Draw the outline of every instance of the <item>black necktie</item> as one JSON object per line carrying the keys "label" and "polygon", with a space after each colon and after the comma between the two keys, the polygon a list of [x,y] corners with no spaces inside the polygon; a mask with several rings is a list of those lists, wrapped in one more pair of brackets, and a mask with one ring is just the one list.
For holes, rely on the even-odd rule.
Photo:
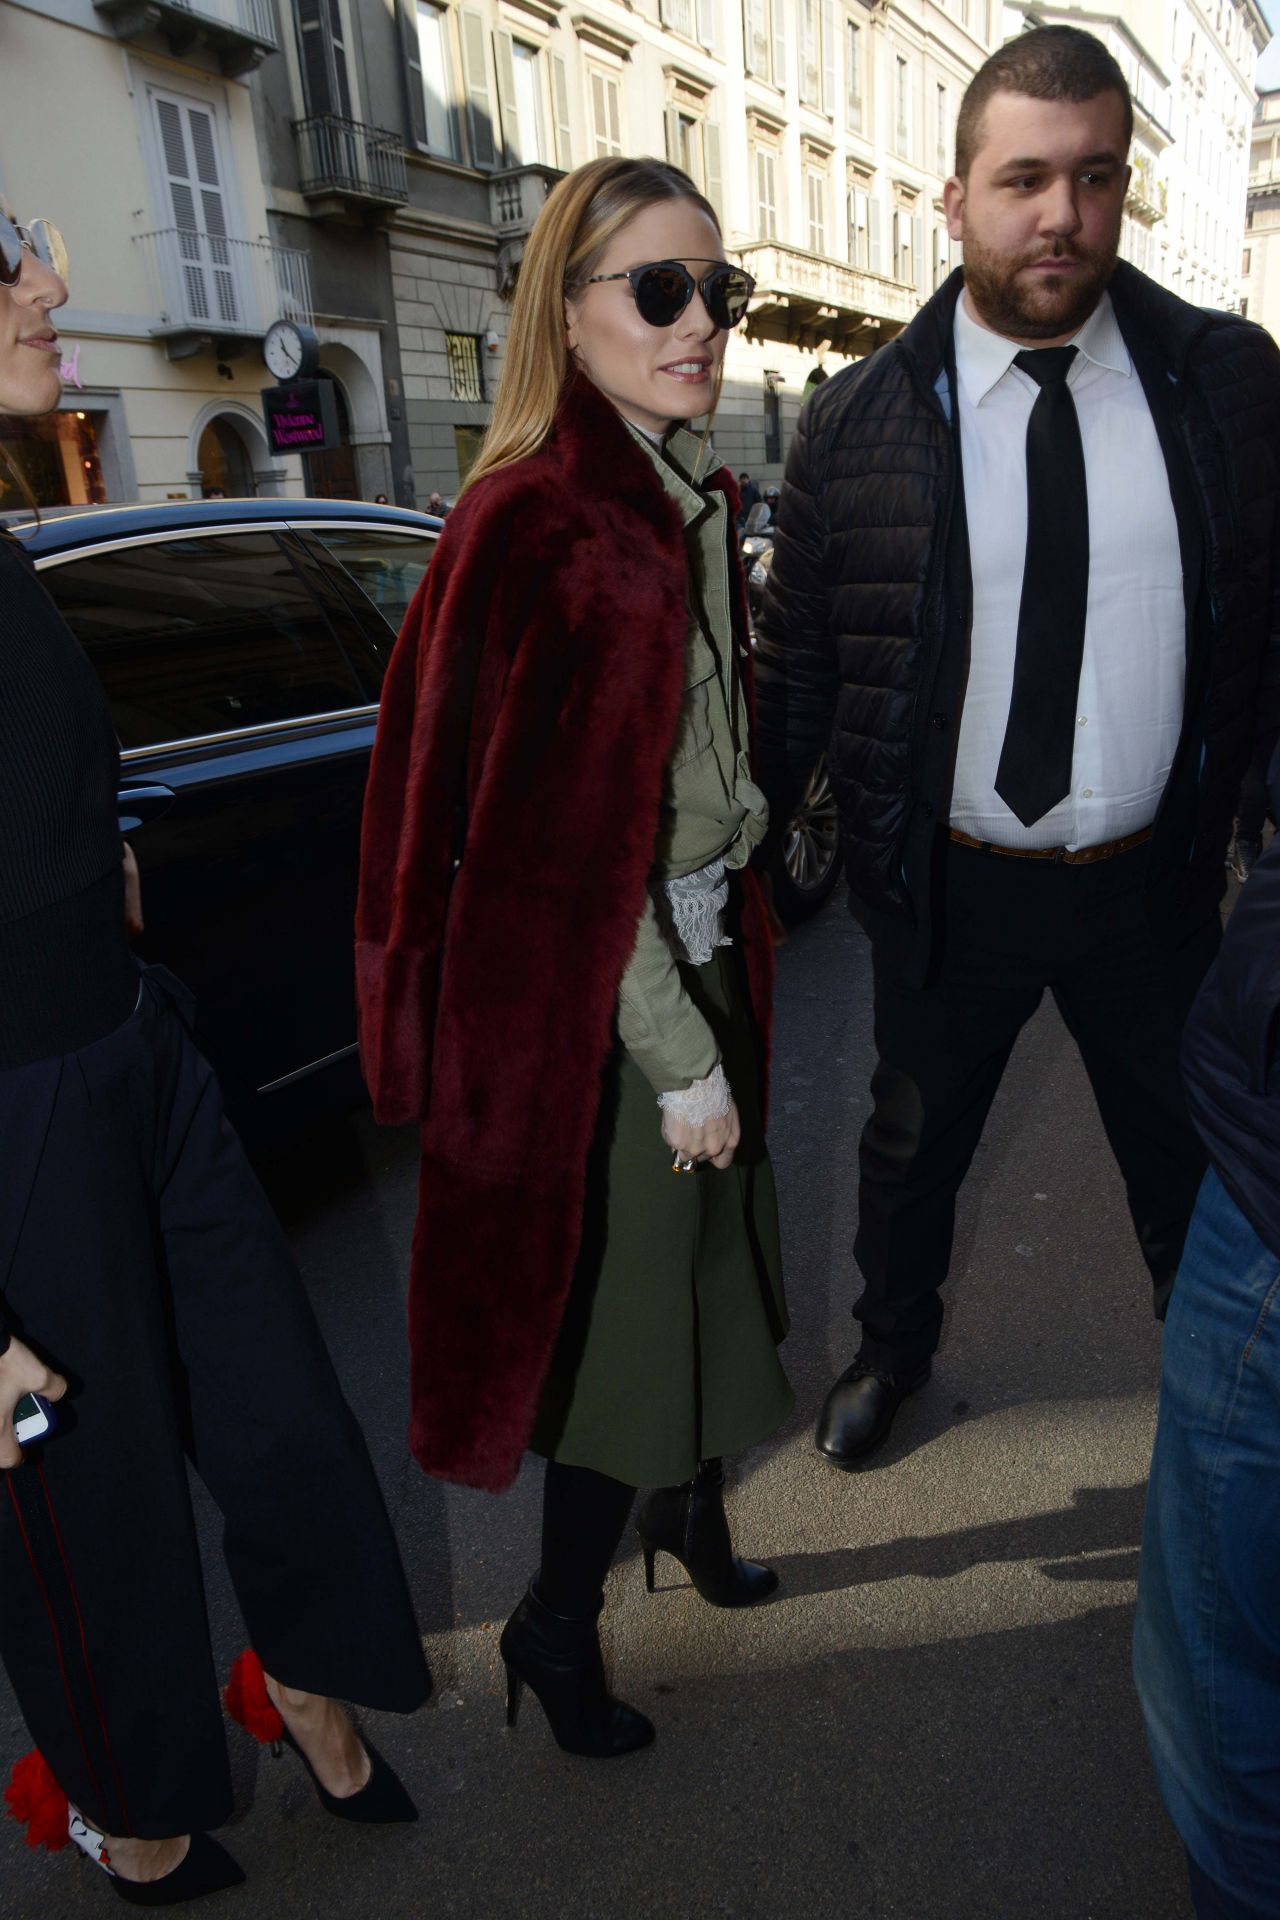
{"label": "black necktie", "polygon": [[1014,362],[1041,387],[1028,422],[1026,445],[1028,523],[1012,693],[995,790],[1024,825],[1031,826],[1070,793],[1086,618],[1089,568],[1089,535],[1085,466],[1079,423],[1066,378],[1077,349],[1071,346],[1018,352]]}

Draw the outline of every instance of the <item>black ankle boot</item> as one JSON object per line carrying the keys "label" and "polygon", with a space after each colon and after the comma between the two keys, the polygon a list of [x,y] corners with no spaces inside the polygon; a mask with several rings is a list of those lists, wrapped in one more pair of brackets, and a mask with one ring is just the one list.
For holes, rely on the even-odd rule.
{"label": "black ankle boot", "polygon": [[527,1684],[540,1701],[558,1745],[567,1752],[590,1757],[617,1757],[648,1745],[656,1736],[652,1723],[636,1710],[612,1698],[607,1689],[597,1627],[600,1606],[583,1619],[558,1615],[545,1606],[532,1585],[503,1630],[499,1646],[507,1674],[507,1725],[515,1726],[523,1684]]}
{"label": "black ankle boot", "polygon": [[719,1459],[702,1462],[692,1482],[654,1491],[642,1505],[635,1519],[644,1554],[647,1588],[654,1592],[654,1562],[657,1551],[667,1552],[685,1567],[699,1596],[720,1607],[746,1607],[766,1599],[778,1586],[778,1574],[768,1568],[734,1556],[723,1500],[724,1468]]}

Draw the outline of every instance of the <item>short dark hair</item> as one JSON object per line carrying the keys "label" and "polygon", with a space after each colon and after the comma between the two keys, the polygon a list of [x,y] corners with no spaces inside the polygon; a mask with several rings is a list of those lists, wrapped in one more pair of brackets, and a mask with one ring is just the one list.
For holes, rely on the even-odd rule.
{"label": "short dark hair", "polygon": [[965,179],[982,141],[982,124],[987,106],[995,93],[1009,92],[1043,100],[1084,102],[1110,90],[1119,94],[1124,105],[1126,154],[1133,132],[1132,96],[1121,68],[1099,38],[1076,27],[1058,25],[1028,30],[992,54],[979,69],[964,94],[957,118],[955,172]]}

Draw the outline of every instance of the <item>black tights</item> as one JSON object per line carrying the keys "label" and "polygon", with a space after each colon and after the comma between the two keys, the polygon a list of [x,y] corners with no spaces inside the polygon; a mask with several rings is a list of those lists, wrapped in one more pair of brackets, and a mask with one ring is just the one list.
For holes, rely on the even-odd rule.
{"label": "black tights", "polygon": [[545,1470],[541,1562],[537,1583],[538,1596],[554,1613],[577,1618],[593,1616],[599,1607],[601,1591],[631,1510],[636,1489],[595,1470],[548,1460]]}

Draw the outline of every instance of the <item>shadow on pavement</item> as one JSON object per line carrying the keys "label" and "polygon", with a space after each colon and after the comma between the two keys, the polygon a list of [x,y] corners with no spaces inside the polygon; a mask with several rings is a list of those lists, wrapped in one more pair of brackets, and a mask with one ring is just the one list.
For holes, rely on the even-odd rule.
{"label": "shadow on pavement", "polygon": [[[981,1564],[1043,1560],[1041,1571],[1058,1578],[1097,1579],[1133,1579],[1137,1573],[1135,1556],[1141,1537],[1145,1482],[1128,1488],[1078,1489],[1069,1508],[933,1536],[905,1536],[876,1545],[810,1554],[775,1555],[771,1558],[787,1596],[813,1594],[910,1577],[945,1579]],[[1101,1553],[1109,1549],[1128,1549],[1107,1560],[1092,1560],[1068,1568],[1049,1565],[1075,1555]]]}

